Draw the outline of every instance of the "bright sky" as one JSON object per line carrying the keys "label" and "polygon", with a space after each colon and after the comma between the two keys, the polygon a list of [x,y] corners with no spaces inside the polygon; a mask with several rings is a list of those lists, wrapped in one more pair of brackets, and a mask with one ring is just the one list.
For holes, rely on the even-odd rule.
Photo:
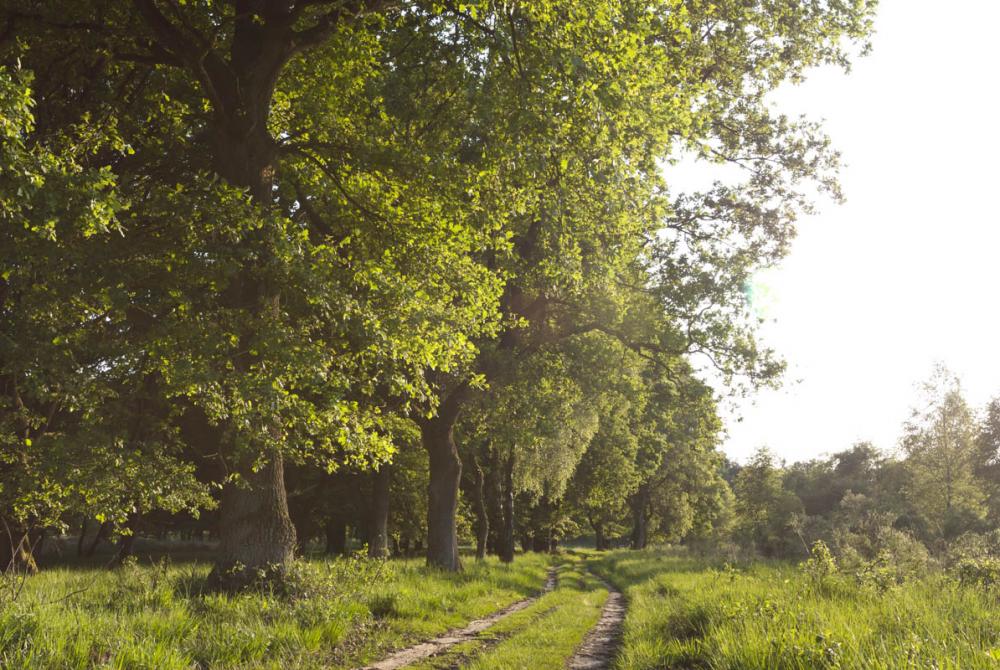
{"label": "bright sky", "polygon": [[740,462],[759,446],[766,445],[785,460],[800,460],[845,449],[860,438],[893,450],[916,393],[915,384],[930,375],[934,362],[940,360],[961,376],[968,400],[978,406],[1000,393],[1000,166],[1000,88],[998,81],[997,27],[1000,23],[1000,3],[977,0],[950,0],[945,11],[939,0],[882,0],[872,55],[857,61],[850,76],[834,70],[814,72],[804,85],[784,91],[777,98],[780,110],[821,119],[847,164],[841,175],[848,202],[842,206],[824,203],[819,214],[801,222],[799,238],[782,266],[757,278],[766,295],[764,339],[786,357],[790,369],[781,391],[763,391],[743,403],[728,421],[729,437],[723,449]]}

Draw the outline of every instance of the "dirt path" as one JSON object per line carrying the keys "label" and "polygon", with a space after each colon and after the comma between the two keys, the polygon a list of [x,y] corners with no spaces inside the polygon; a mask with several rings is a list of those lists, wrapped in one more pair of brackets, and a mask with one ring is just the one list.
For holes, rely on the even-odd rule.
{"label": "dirt path", "polygon": [[603,670],[611,667],[619,643],[626,606],[623,594],[608,582],[601,580],[610,593],[598,622],[588,633],[583,642],[565,666],[570,670]]}
{"label": "dirt path", "polygon": [[450,631],[439,637],[398,651],[384,659],[365,667],[359,670],[396,670],[444,652],[454,645],[470,640],[502,619],[531,605],[542,595],[556,587],[556,571],[553,567],[550,572],[541,592],[536,596],[519,601],[489,616],[472,621],[463,628]]}

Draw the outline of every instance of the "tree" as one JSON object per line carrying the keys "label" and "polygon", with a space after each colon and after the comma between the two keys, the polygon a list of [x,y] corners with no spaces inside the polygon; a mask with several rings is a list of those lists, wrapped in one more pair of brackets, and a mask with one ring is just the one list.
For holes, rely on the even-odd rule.
{"label": "tree", "polygon": [[[493,226],[471,227],[479,207],[474,170],[461,160],[461,98],[450,108],[448,92],[467,76],[463,67],[433,69],[461,53],[436,22],[443,9],[415,7],[409,14],[379,2],[284,2],[196,3],[167,9],[155,0],[110,4],[96,0],[83,3],[8,3],[3,11],[9,34],[29,46],[23,61],[36,72],[41,91],[39,135],[53,135],[86,118],[116,119],[128,156],[90,155],[87,160],[117,176],[118,189],[131,203],[121,239],[97,251],[105,266],[95,279],[115,285],[116,313],[146,315],[141,325],[124,318],[117,337],[147,361],[147,372],[161,380],[163,396],[206,418],[208,429],[193,439],[202,452],[218,454],[226,462],[221,503],[221,546],[214,578],[220,586],[239,586],[260,572],[283,573],[296,546],[283,483],[284,460],[289,454],[328,467],[354,459],[385,460],[392,448],[380,431],[380,398],[430,407],[424,376],[429,368],[446,369],[471,353],[468,338],[490,324],[499,282],[471,253],[492,246]],[[415,37],[412,68],[392,61],[401,44]],[[454,125],[434,126],[446,109],[455,112]],[[61,62],[68,49],[77,55],[71,68]]]}
{"label": "tree", "polygon": [[938,364],[931,377],[920,386],[923,396],[919,405],[913,408],[911,418],[905,425],[901,444],[907,456],[906,465],[910,479],[907,489],[907,499],[924,523],[928,539],[953,538],[984,517],[984,494],[976,478],[975,468],[977,460],[976,425],[972,411],[963,397],[959,380],[950,370]]}
{"label": "tree", "polygon": [[990,527],[997,527],[1000,523],[1000,398],[994,398],[987,405],[979,427],[976,443],[977,450],[976,465],[976,476],[987,497],[988,519]]}
{"label": "tree", "polygon": [[709,533],[717,516],[723,515],[724,497],[728,488],[718,472],[720,455],[716,450],[721,424],[711,389],[695,377],[689,365],[677,360],[667,375],[656,368],[645,371],[648,399],[637,433],[639,448],[636,463],[640,481],[631,501],[632,532],[631,547],[642,550],[653,535],[672,541],[679,541],[693,531],[704,535]]}
{"label": "tree", "polygon": [[[432,461],[429,562],[456,569],[454,510],[462,464],[452,430],[471,394],[468,378],[482,374],[490,385],[517,358],[549,342],[591,330],[604,332],[644,355],[674,356],[705,353],[728,379],[745,374],[754,384],[767,383],[781,370],[770,351],[757,346],[742,287],[756,267],[776,261],[786,251],[796,214],[807,206],[800,186],[813,182],[835,193],[836,157],[814,125],[772,115],[763,100],[773,87],[819,62],[847,62],[842,42],[866,37],[873,9],[862,2],[832,5],[782,4],[782,21],[774,21],[771,6],[733,2],[693,6],[675,12],[671,3],[629,3],[613,5],[595,0],[575,3],[542,2],[520,5],[506,15],[495,5],[477,6],[478,26],[486,43],[481,132],[483,166],[516,190],[492,201],[517,203],[504,228],[512,243],[509,252],[490,259],[505,277],[500,333],[477,343],[479,356],[469,369],[436,380],[442,410],[425,425],[424,440]],[[676,160],[687,150],[709,161],[738,163],[749,170],[746,183],[672,197],[659,172],[664,161]],[[631,309],[644,300],[647,308]]]}
{"label": "tree", "polygon": [[740,469],[733,486],[736,504],[736,535],[744,544],[760,551],[769,556],[784,555],[789,546],[800,542],[794,535],[793,527],[796,517],[802,513],[801,503],[795,495],[784,488],[782,473],[773,456],[766,448],[760,448],[751,458],[749,462]]}
{"label": "tree", "polygon": [[[544,346],[512,361],[512,366],[493,382],[489,393],[480,394],[468,407],[461,429],[463,442],[478,449],[471,456],[495,471],[493,493],[502,499],[493,504],[500,510],[498,543],[502,560],[513,561],[516,526],[515,502],[518,497],[551,503],[562,498],[567,483],[598,427],[598,417],[606,403],[605,395],[618,387],[628,385],[631,377],[626,361],[630,355],[617,342],[599,333],[587,333]],[[480,515],[480,525],[486,520]]]}
{"label": "tree", "polygon": [[33,550],[44,527],[63,529],[70,509],[122,528],[130,520],[156,509],[196,512],[213,503],[205,487],[194,479],[194,468],[173,458],[181,448],[179,437],[169,424],[170,409],[159,403],[155,380],[144,372],[141,356],[127,350],[112,336],[111,299],[91,287],[100,263],[94,252],[118,231],[125,205],[110,169],[86,165],[94,153],[122,154],[125,149],[113,123],[93,129],[85,125],[63,128],[61,133],[39,138],[30,73],[0,68],[0,250],[0,519],[4,538],[0,542],[0,569],[34,566]]}
{"label": "tree", "polygon": [[635,437],[633,424],[637,413],[628,401],[616,403],[609,403],[602,413],[598,430],[588,445],[570,483],[567,497],[569,502],[587,522],[595,534],[596,549],[603,550],[610,548],[610,534],[620,530],[617,523],[624,518],[629,499],[634,493],[638,483],[638,475],[635,465],[638,444]]}

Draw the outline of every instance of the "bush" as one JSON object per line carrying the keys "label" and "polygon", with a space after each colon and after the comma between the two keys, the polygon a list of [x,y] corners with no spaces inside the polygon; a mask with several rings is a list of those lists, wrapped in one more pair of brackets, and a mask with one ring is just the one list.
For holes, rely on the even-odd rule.
{"label": "bush", "polygon": [[945,553],[945,559],[948,566],[953,568],[964,561],[969,560],[978,560],[986,558],[1000,558],[1000,531],[994,530],[984,534],[969,532],[960,536],[947,547]]}
{"label": "bush", "polygon": [[800,564],[800,568],[808,577],[814,589],[823,589],[830,578],[838,572],[838,566],[828,546],[821,540],[816,540],[810,550],[810,558]]}
{"label": "bush", "polygon": [[975,559],[969,558],[960,560],[954,567],[955,574],[963,585],[992,588],[1000,584],[1000,558],[989,557]]}

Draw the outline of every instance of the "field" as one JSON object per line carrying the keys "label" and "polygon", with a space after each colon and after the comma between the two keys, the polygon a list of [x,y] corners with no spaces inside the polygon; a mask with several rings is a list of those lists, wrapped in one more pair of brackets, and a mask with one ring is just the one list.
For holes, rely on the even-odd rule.
{"label": "field", "polygon": [[1000,668],[1000,607],[996,595],[963,585],[945,574],[932,574],[913,582],[883,587],[859,583],[853,574],[836,574],[819,577],[791,564],[756,563],[745,568],[709,567],[699,560],[653,552],[615,552],[596,560],[593,566],[626,592],[629,602],[622,649],[616,666],[622,670],[647,670],[666,668],[703,668],[735,670],[765,668],[808,670],[818,668],[852,668],[878,670],[917,668]]}
{"label": "field", "polygon": [[[406,666],[417,669],[472,668],[478,670],[563,668],[602,613],[609,582],[626,594],[628,606],[612,667],[622,670],[686,669],[941,668],[1000,668],[1000,612],[995,593],[963,585],[942,572],[898,585],[866,585],[847,573],[820,574],[789,563],[759,562],[736,568],[667,551],[523,554],[511,565],[467,560],[465,572],[455,575],[428,569],[419,561],[310,560],[301,562],[287,592],[260,591],[236,596],[202,593],[201,586],[208,567],[198,563],[130,565],[113,571],[92,567],[60,567],[7,585],[6,604],[0,615],[0,667],[14,669],[151,668],[177,670],[228,668],[355,668],[385,657],[391,652],[434,637],[529,597],[530,603],[467,640]],[[539,595],[548,574],[556,573],[555,587]]]}

